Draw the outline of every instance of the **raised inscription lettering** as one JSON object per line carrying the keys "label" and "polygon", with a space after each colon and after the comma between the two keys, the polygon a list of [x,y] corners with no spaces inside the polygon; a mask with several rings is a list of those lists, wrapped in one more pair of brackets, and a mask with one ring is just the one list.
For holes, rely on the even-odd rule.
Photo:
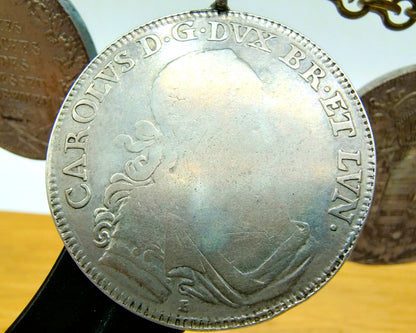
{"label": "raised inscription lettering", "polygon": [[316,91],[318,91],[318,88],[320,83],[320,79],[326,76],[326,74],[324,70],[315,63],[312,61],[310,67],[303,73],[299,75],[305,80],[305,81],[310,82],[310,86]]}
{"label": "raised inscription lettering", "polygon": [[20,58],[16,56],[8,55],[0,55],[0,68],[2,68],[6,70],[11,70],[15,71],[16,70],[26,72],[29,68],[30,66],[25,58]]}
{"label": "raised inscription lettering", "polygon": [[40,55],[40,48],[38,43],[37,42],[18,39],[4,37],[0,37],[0,50],[10,52],[19,52],[23,54],[36,55]]}
{"label": "raised inscription lettering", "polygon": [[333,96],[326,99],[321,98],[320,102],[328,117],[334,136],[338,136],[340,134],[339,132],[347,133],[350,138],[356,136],[356,131],[354,123],[351,114],[348,110],[348,106],[340,92],[336,91]]}
{"label": "raised inscription lettering", "polygon": [[146,58],[154,54],[160,50],[162,46],[162,43],[160,39],[157,35],[149,35],[142,38],[138,41],[140,45],[141,45],[144,52],[144,56],[142,57]]}
{"label": "raised inscription lettering", "polygon": [[221,22],[213,21],[209,21],[210,29],[210,37],[207,39],[210,41],[223,41],[229,38],[230,34],[230,31],[227,25]]}
{"label": "raised inscription lettering", "polygon": [[22,32],[22,28],[19,22],[18,21],[14,21],[7,19],[0,19],[0,31],[4,31],[4,32],[20,34]]}
{"label": "raised inscription lettering", "polygon": [[[357,197],[359,196],[361,179],[362,173],[360,169],[357,173],[340,176],[336,178],[338,184],[339,184],[343,186],[353,192]],[[352,184],[351,183],[355,183],[355,186]]]}
{"label": "raised inscription lettering", "polygon": [[116,83],[118,83],[120,80],[118,75],[115,70],[114,66],[112,62],[109,62],[105,67],[104,65],[104,69],[97,74],[94,78],[94,80],[101,79],[105,81]]}
{"label": "raised inscription lettering", "polygon": [[[194,40],[200,38],[206,38],[207,41],[224,41],[230,38],[234,39],[235,43],[254,48],[271,54],[272,50],[268,42],[278,36],[255,27],[245,26],[238,23],[227,23],[216,21],[208,21],[208,27],[204,27],[199,30],[194,27],[194,21],[188,20],[174,25],[171,30],[171,36],[173,40],[184,42]],[[152,34],[138,39],[138,43],[143,51],[143,58],[147,58],[157,53],[163,46],[162,40],[169,42],[170,36],[160,36]],[[320,73],[316,73],[316,69],[313,69],[313,76],[317,78],[320,77]],[[307,73],[308,80],[310,80],[311,73]],[[206,33],[206,37],[202,37]]]}
{"label": "raised inscription lettering", "polygon": [[87,123],[91,121],[95,118],[97,109],[98,108],[96,104],[92,101],[84,98],[77,102],[73,108],[72,113],[72,118],[76,121],[80,123]]}
{"label": "raised inscription lettering", "polygon": [[361,188],[362,171],[359,167],[361,166],[361,152],[357,151],[347,152],[339,149],[337,159],[337,167],[343,174],[337,177],[336,181],[339,186],[335,187],[332,197],[333,206],[328,209],[328,213],[351,224],[352,221],[355,216],[354,211],[357,207]]}
{"label": "raised inscription lettering", "polygon": [[[113,87],[120,82],[120,76],[130,71],[135,66],[135,62],[132,57],[128,54],[127,49],[119,52],[105,65],[103,69],[94,76],[91,83],[88,87],[85,92],[84,98],[80,99],[73,107],[71,112],[73,120],[78,123],[84,124],[92,122],[95,118],[99,109],[99,105],[109,93]],[[79,155],[64,167],[62,171],[65,175],[72,177],[73,180],[79,179],[83,181],[65,190],[65,196],[68,203],[72,208],[78,209],[86,206],[89,202],[91,198],[91,191],[86,181],[88,180],[87,169],[87,157],[88,133],[91,127],[87,127],[77,132],[68,133],[65,138],[64,147],[65,154],[70,150],[82,150],[82,154]]]}
{"label": "raised inscription lettering", "polygon": [[290,44],[291,48],[291,50],[283,57],[279,57],[280,62],[281,61],[289,67],[296,70],[299,69],[302,59],[303,61],[306,57],[305,53],[293,44]]}
{"label": "raised inscription lettering", "polygon": [[[343,201],[344,203],[339,204],[333,207],[328,210],[328,213],[349,223],[350,225],[355,215],[352,211],[354,211],[357,207],[358,202],[358,198],[352,200],[340,194],[338,188],[335,188],[332,198],[332,202],[336,202],[339,200]],[[349,213],[347,214],[344,213]]]}
{"label": "raised inscription lettering", "polygon": [[195,34],[195,29],[189,27],[193,27],[194,21],[185,21],[185,22],[175,25],[172,30],[172,36],[175,40],[182,41],[187,41],[197,39],[197,37]]}
{"label": "raised inscription lettering", "polygon": [[231,23],[231,26],[234,33],[234,37],[237,44],[246,43],[246,45],[269,53],[272,51],[267,44],[267,41],[273,38],[277,38],[277,36],[271,33],[269,33],[253,27],[245,26],[235,23]]}
{"label": "raised inscription lettering", "polygon": [[44,89],[46,86],[45,80],[44,80],[40,78],[28,75],[20,75],[12,73],[4,72],[0,72],[0,82],[3,84],[7,84],[12,87],[14,88],[35,89]]}
{"label": "raised inscription lettering", "polygon": [[120,81],[119,74],[125,73],[129,71],[135,66],[135,62],[131,57],[127,55],[127,51],[124,50],[118,53],[114,56],[113,60],[106,65],[103,70],[98,73],[93,79],[93,80],[86,90],[86,94],[90,95],[94,97],[101,103],[104,99],[109,93],[111,89],[114,84]]}
{"label": "raised inscription lettering", "polygon": [[331,97],[327,99],[320,99],[321,104],[323,107],[328,117],[331,117],[335,115],[335,111],[341,108],[341,109],[348,110],[348,107],[341,94],[339,91],[335,91],[337,92]]}
{"label": "raised inscription lettering", "polygon": [[86,154],[82,154],[82,156],[76,160],[72,162],[63,169],[63,173],[67,175],[80,178],[84,180],[85,181],[87,180],[86,159]]}
{"label": "raised inscription lettering", "polygon": [[133,59],[128,55],[126,50],[125,50],[116,54],[113,59],[115,63],[121,66],[121,72],[124,73],[125,73],[131,70],[135,65],[135,63]]}
{"label": "raised inscription lettering", "polygon": [[87,139],[89,127],[88,128],[77,133],[76,134],[72,133],[67,134],[66,138],[65,143],[64,151],[67,152],[68,149],[81,149],[85,151],[88,140]]}
{"label": "raised inscription lettering", "polygon": [[66,154],[70,150],[77,150],[81,149],[84,153],[82,155],[63,168],[63,174],[83,180],[84,182],[78,184],[65,190],[65,197],[67,202],[72,208],[79,209],[87,205],[91,198],[91,191],[86,182],[87,180],[87,172],[86,165],[87,167],[86,151],[88,140],[88,133],[89,127],[76,133],[68,133],[65,139],[64,150]]}
{"label": "raised inscription lettering", "polygon": [[84,196],[81,196],[81,197],[78,201],[74,201],[71,197],[71,192],[72,194],[74,190],[73,188],[69,188],[65,190],[65,197],[69,205],[73,208],[78,209],[82,208],[86,206],[90,200],[92,195],[90,190],[87,184],[83,183],[82,182],[79,186],[84,192]]}
{"label": "raised inscription lettering", "polygon": [[0,99],[4,99],[4,100],[8,99],[25,102],[27,103],[31,103],[37,106],[48,106],[50,103],[51,99],[47,96],[38,94],[21,91],[3,88],[0,88]]}
{"label": "raised inscription lettering", "polygon": [[346,163],[346,161],[351,161],[357,165],[358,166],[362,165],[361,164],[361,155],[360,151],[352,152],[346,152],[342,150],[338,150],[338,163],[337,165],[339,170],[343,171],[347,171],[350,169]]}
{"label": "raised inscription lettering", "polygon": [[345,112],[344,114],[343,112],[343,117],[347,119],[343,121],[335,121],[332,117],[329,121],[331,125],[333,133],[334,136],[338,136],[340,131],[346,131],[348,132],[348,136],[351,137],[356,136],[356,132],[354,124],[352,120],[352,117],[350,112]]}
{"label": "raised inscription lettering", "polygon": [[[306,82],[309,82],[311,87],[317,92],[320,84],[320,80],[326,76],[324,69],[314,62],[312,60],[307,68],[298,73]],[[304,52],[296,46],[292,44],[290,44],[291,49],[285,56],[277,58],[290,68],[296,70],[301,70],[303,62],[306,58],[306,56]]]}

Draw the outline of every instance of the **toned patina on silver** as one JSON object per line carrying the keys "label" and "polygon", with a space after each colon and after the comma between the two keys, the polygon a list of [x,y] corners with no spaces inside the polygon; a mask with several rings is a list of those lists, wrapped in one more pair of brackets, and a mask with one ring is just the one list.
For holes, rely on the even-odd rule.
{"label": "toned patina on silver", "polygon": [[66,93],[76,78],[88,62],[96,53],[94,46],[80,16],[68,0],[50,0],[22,1],[0,1],[0,147],[19,155],[30,158],[39,159],[45,159],[49,136],[57,113]]}
{"label": "toned patina on silver", "polygon": [[61,109],[52,133],[47,161],[47,183],[50,206],[58,229],[69,251],[81,268],[98,287],[117,302],[135,313],[165,325],[185,329],[214,329],[238,327],[264,321],[283,312],[311,296],[335,274],[348,254],[363,224],[371,202],[375,177],[375,151],[370,125],[358,97],[343,73],[327,55],[303,36],[273,21],[235,12],[221,14],[211,11],[185,13],[160,19],[126,34],[92,61],[71,89]]}
{"label": "toned patina on silver", "polygon": [[373,204],[365,226],[353,250],[350,260],[368,264],[389,264],[410,262],[416,260],[416,124],[416,66],[412,65],[387,74],[369,83],[359,91],[362,101],[365,106],[373,126],[374,136],[377,143],[377,169],[378,173]]}

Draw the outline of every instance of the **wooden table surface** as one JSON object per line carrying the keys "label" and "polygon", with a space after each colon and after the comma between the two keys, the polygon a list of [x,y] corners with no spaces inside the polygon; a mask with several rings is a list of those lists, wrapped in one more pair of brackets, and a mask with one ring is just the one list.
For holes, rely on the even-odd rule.
{"label": "wooden table surface", "polygon": [[[407,333],[416,332],[416,263],[385,266],[370,266],[347,262],[333,279],[320,291],[308,300],[274,319],[258,325],[230,331],[234,333],[264,333],[268,332],[291,333],[295,332],[310,333],[325,333],[358,332],[369,333],[376,332],[391,333],[400,332]],[[0,212],[0,331],[5,331],[30,300],[44,280],[59,254],[63,246],[50,216]]]}

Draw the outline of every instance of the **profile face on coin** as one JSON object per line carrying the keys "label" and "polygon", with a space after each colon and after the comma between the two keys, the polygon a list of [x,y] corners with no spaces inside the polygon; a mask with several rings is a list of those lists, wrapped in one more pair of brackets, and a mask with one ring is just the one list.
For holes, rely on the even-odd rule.
{"label": "profile face on coin", "polygon": [[270,319],[309,297],[332,277],[347,256],[362,226],[371,202],[375,172],[375,157],[371,130],[365,113],[355,92],[337,65],[317,47],[301,35],[277,23],[245,14],[204,11],[170,16],[141,27],[122,37],[90,63],[69,92],[60,112],[52,134],[47,162],[48,192],[51,209],[59,231],[69,251],[82,269],[98,287],[123,306],[140,315],[168,326],[186,329],[214,329],[238,327]]}
{"label": "profile face on coin", "polygon": [[0,147],[28,158],[42,159],[46,158],[46,149],[51,129],[57,113],[67,91],[77,76],[88,62],[89,58],[81,38],[70,18],[57,0],[27,1],[12,0],[0,2]]}
{"label": "profile face on coin", "polygon": [[360,95],[371,120],[377,145],[377,165],[378,175],[375,189],[374,202],[366,224],[349,259],[359,262],[370,264],[388,264],[409,262],[416,259],[416,133],[415,129],[416,119],[416,66],[411,66],[394,71],[383,76],[370,83],[360,90]]}

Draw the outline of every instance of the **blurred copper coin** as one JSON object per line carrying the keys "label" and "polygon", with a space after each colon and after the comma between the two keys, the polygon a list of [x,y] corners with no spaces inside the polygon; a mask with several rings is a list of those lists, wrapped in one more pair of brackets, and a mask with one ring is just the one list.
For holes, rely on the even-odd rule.
{"label": "blurred copper coin", "polygon": [[[92,56],[95,51],[88,34],[74,8],[66,1],[47,0],[31,1],[14,0],[0,2],[0,146],[12,152],[29,158],[44,159],[46,154],[46,148],[51,127],[67,90],[88,61],[87,48]],[[79,35],[78,26],[84,38]]]}
{"label": "blurred copper coin", "polygon": [[363,88],[360,94],[371,121],[376,143],[377,155],[377,179],[373,204],[365,226],[351,255],[350,260],[370,264],[385,264],[409,262],[416,259],[416,172],[416,66],[411,66],[388,74],[372,82]]}

